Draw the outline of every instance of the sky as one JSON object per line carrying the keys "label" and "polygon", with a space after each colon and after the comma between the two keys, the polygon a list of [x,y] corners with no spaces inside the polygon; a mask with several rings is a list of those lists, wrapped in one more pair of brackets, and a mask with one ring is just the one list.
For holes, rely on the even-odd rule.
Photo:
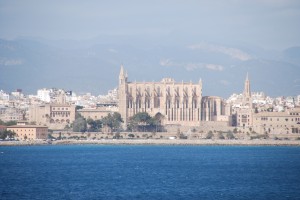
{"label": "sky", "polygon": [[7,39],[12,39],[25,36],[30,37],[38,37],[55,40],[64,39],[84,40],[105,35],[122,35],[146,38],[164,38],[170,35],[176,38],[178,42],[182,40],[199,40],[227,44],[238,43],[256,45],[266,49],[273,49],[282,50],[292,46],[300,45],[300,1],[296,0],[228,0],[224,1],[218,0],[156,0],[146,1],[134,0],[120,1],[112,0],[108,1],[98,0],[21,0],[0,0],[0,38]]}

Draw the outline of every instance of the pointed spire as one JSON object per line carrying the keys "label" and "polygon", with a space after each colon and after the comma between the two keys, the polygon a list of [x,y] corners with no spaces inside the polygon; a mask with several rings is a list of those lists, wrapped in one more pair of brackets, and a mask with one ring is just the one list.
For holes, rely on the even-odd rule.
{"label": "pointed spire", "polygon": [[250,85],[249,76],[247,71],[246,79],[244,85],[244,95],[249,97],[250,95],[251,97]]}
{"label": "pointed spire", "polygon": [[119,84],[123,84],[127,82],[127,71],[125,74],[124,68],[122,63],[119,76]]}
{"label": "pointed spire", "polygon": [[120,71],[120,76],[124,76],[124,68],[122,63]]}

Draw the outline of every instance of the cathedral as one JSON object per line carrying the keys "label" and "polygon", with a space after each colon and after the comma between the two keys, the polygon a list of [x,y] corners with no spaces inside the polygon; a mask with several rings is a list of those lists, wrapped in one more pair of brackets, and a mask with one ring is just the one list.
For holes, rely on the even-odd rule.
{"label": "cathedral", "polygon": [[119,111],[124,121],[125,127],[131,117],[140,112],[146,112],[151,116],[160,116],[163,125],[173,125],[191,127],[197,127],[201,125],[201,121],[228,121],[228,117],[225,112],[226,111],[225,107],[226,107],[224,100],[219,97],[202,97],[202,83],[201,78],[198,83],[186,82],[176,82],[171,78],[165,78],[158,82],[129,82],[127,73],[124,71],[124,67],[122,65],[119,76]]}
{"label": "cathedral", "polygon": [[254,112],[252,100],[251,95],[250,87],[250,83],[249,79],[248,74],[247,74],[245,82],[244,87],[243,97],[241,106],[237,111],[237,126],[240,127],[252,127],[253,125],[253,112]]}

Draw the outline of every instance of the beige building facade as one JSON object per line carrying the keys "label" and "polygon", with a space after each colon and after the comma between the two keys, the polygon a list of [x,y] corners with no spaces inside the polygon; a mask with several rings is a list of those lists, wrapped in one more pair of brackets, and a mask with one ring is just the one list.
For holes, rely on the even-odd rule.
{"label": "beige building facade", "polygon": [[119,109],[116,105],[106,104],[104,105],[96,108],[90,109],[81,109],[77,111],[80,115],[86,119],[100,120],[107,116],[109,113],[111,114],[119,111]]}
{"label": "beige building facade", "polygon": [[231,122],[231,109],[230,105],[225,102],[221,97],[213,96],[205,96],[203,97],[202,98],[202,106],[201,111],[202,109],[202,113],[201,117],[202,121],[212,121],[216,122],[216,121],[220,122],[224,122],[228,123],[229,126]]}
{"label": "beige building facade", "polygon": [[253,120],[253,130],[258,133],[263,134],[300,134],[300,108],[293,108],[283,112],[263,112],[255,114],[254,113]]}
{"label": "beige building facade", "polygon": [[119,111],[124,121],[125,127],[128,122],[129,118],[139,112],[147,112],[150,116],[160,115],[163,119],[162,121],[163,125],[167,125],[178,124],[186,126],[199,126],[199,122],[201,121],[201,110],[202,88],[202,82],[200,79],[199,83],[195,84],[191,82],[188,83],[184,82],[176,82],[170,78],[165,78],[160,82],[128,82],[127,75],[124,70],[123,66],[121,66],[121,70],[119,76]]}
{"label": "beige building facade", "polygon": [[29,117],[28,121],[36,123],[38,125],[48,126],[50,130],[51,129],[62,129],[66,127],[64,126],[71,124],[75,119],[75,105],[63,104],[54,103],[54,104],[35,105],[35,106],[30,107],[29,112]]}
{"label": "beige building facade", "polygon": [[7,129],[8,130],[15,132],[16,134],[15,138],[19,140],[30,140],[43,139],[47,139],[48,135],[48,127],[44,126],[30,125],[16,125],[14,126],[8,126]]}
{"label": "beige building facade", "polygon": [[237,120],[237,126],[245,128],[246,127],[252,127],[253,125],[253,114],[254,112],[252,100],[250,86],[250,81],[248,75],[248,73],[245,81],[242,103],[240,108],[237,108],[236,118]]}

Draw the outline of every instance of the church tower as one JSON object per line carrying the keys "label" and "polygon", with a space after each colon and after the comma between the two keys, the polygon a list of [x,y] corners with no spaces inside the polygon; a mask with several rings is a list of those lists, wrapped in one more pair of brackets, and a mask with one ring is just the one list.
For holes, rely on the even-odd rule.
{"label": "church tower", "polygon": [[127,74],[125,74],[124,68],[122,64],[121,67],[119,77],[119,85],[123,84],[127,82]]}
{"label": "church tower", "polygon": [[251,96],[250,83],[248,73],[247,74],[246,79],[244,84],[244,88],[243,97],[242,106],[245,107],[252,108],[252,100]]}
{"label": "church tower", "polygon": [[244,88],[241,106],[237,111],[237,126],[245,128],[245,127],[249,127],[249,128],[253,126],[253,107],[251,95],[250,84],[248,73],[247,74],[246,79],[244,84]]}
{"label": "church tower", "polygon": [[119,75],[119,86],[118,90],[119,104],[119,113],[120,113],[122,118],[124,122],[124,128],[126,128],[127,122],[127,108],[126,110],[127,102],[127,73],[125,73],[123,65],[121,65],[121,67]]}

